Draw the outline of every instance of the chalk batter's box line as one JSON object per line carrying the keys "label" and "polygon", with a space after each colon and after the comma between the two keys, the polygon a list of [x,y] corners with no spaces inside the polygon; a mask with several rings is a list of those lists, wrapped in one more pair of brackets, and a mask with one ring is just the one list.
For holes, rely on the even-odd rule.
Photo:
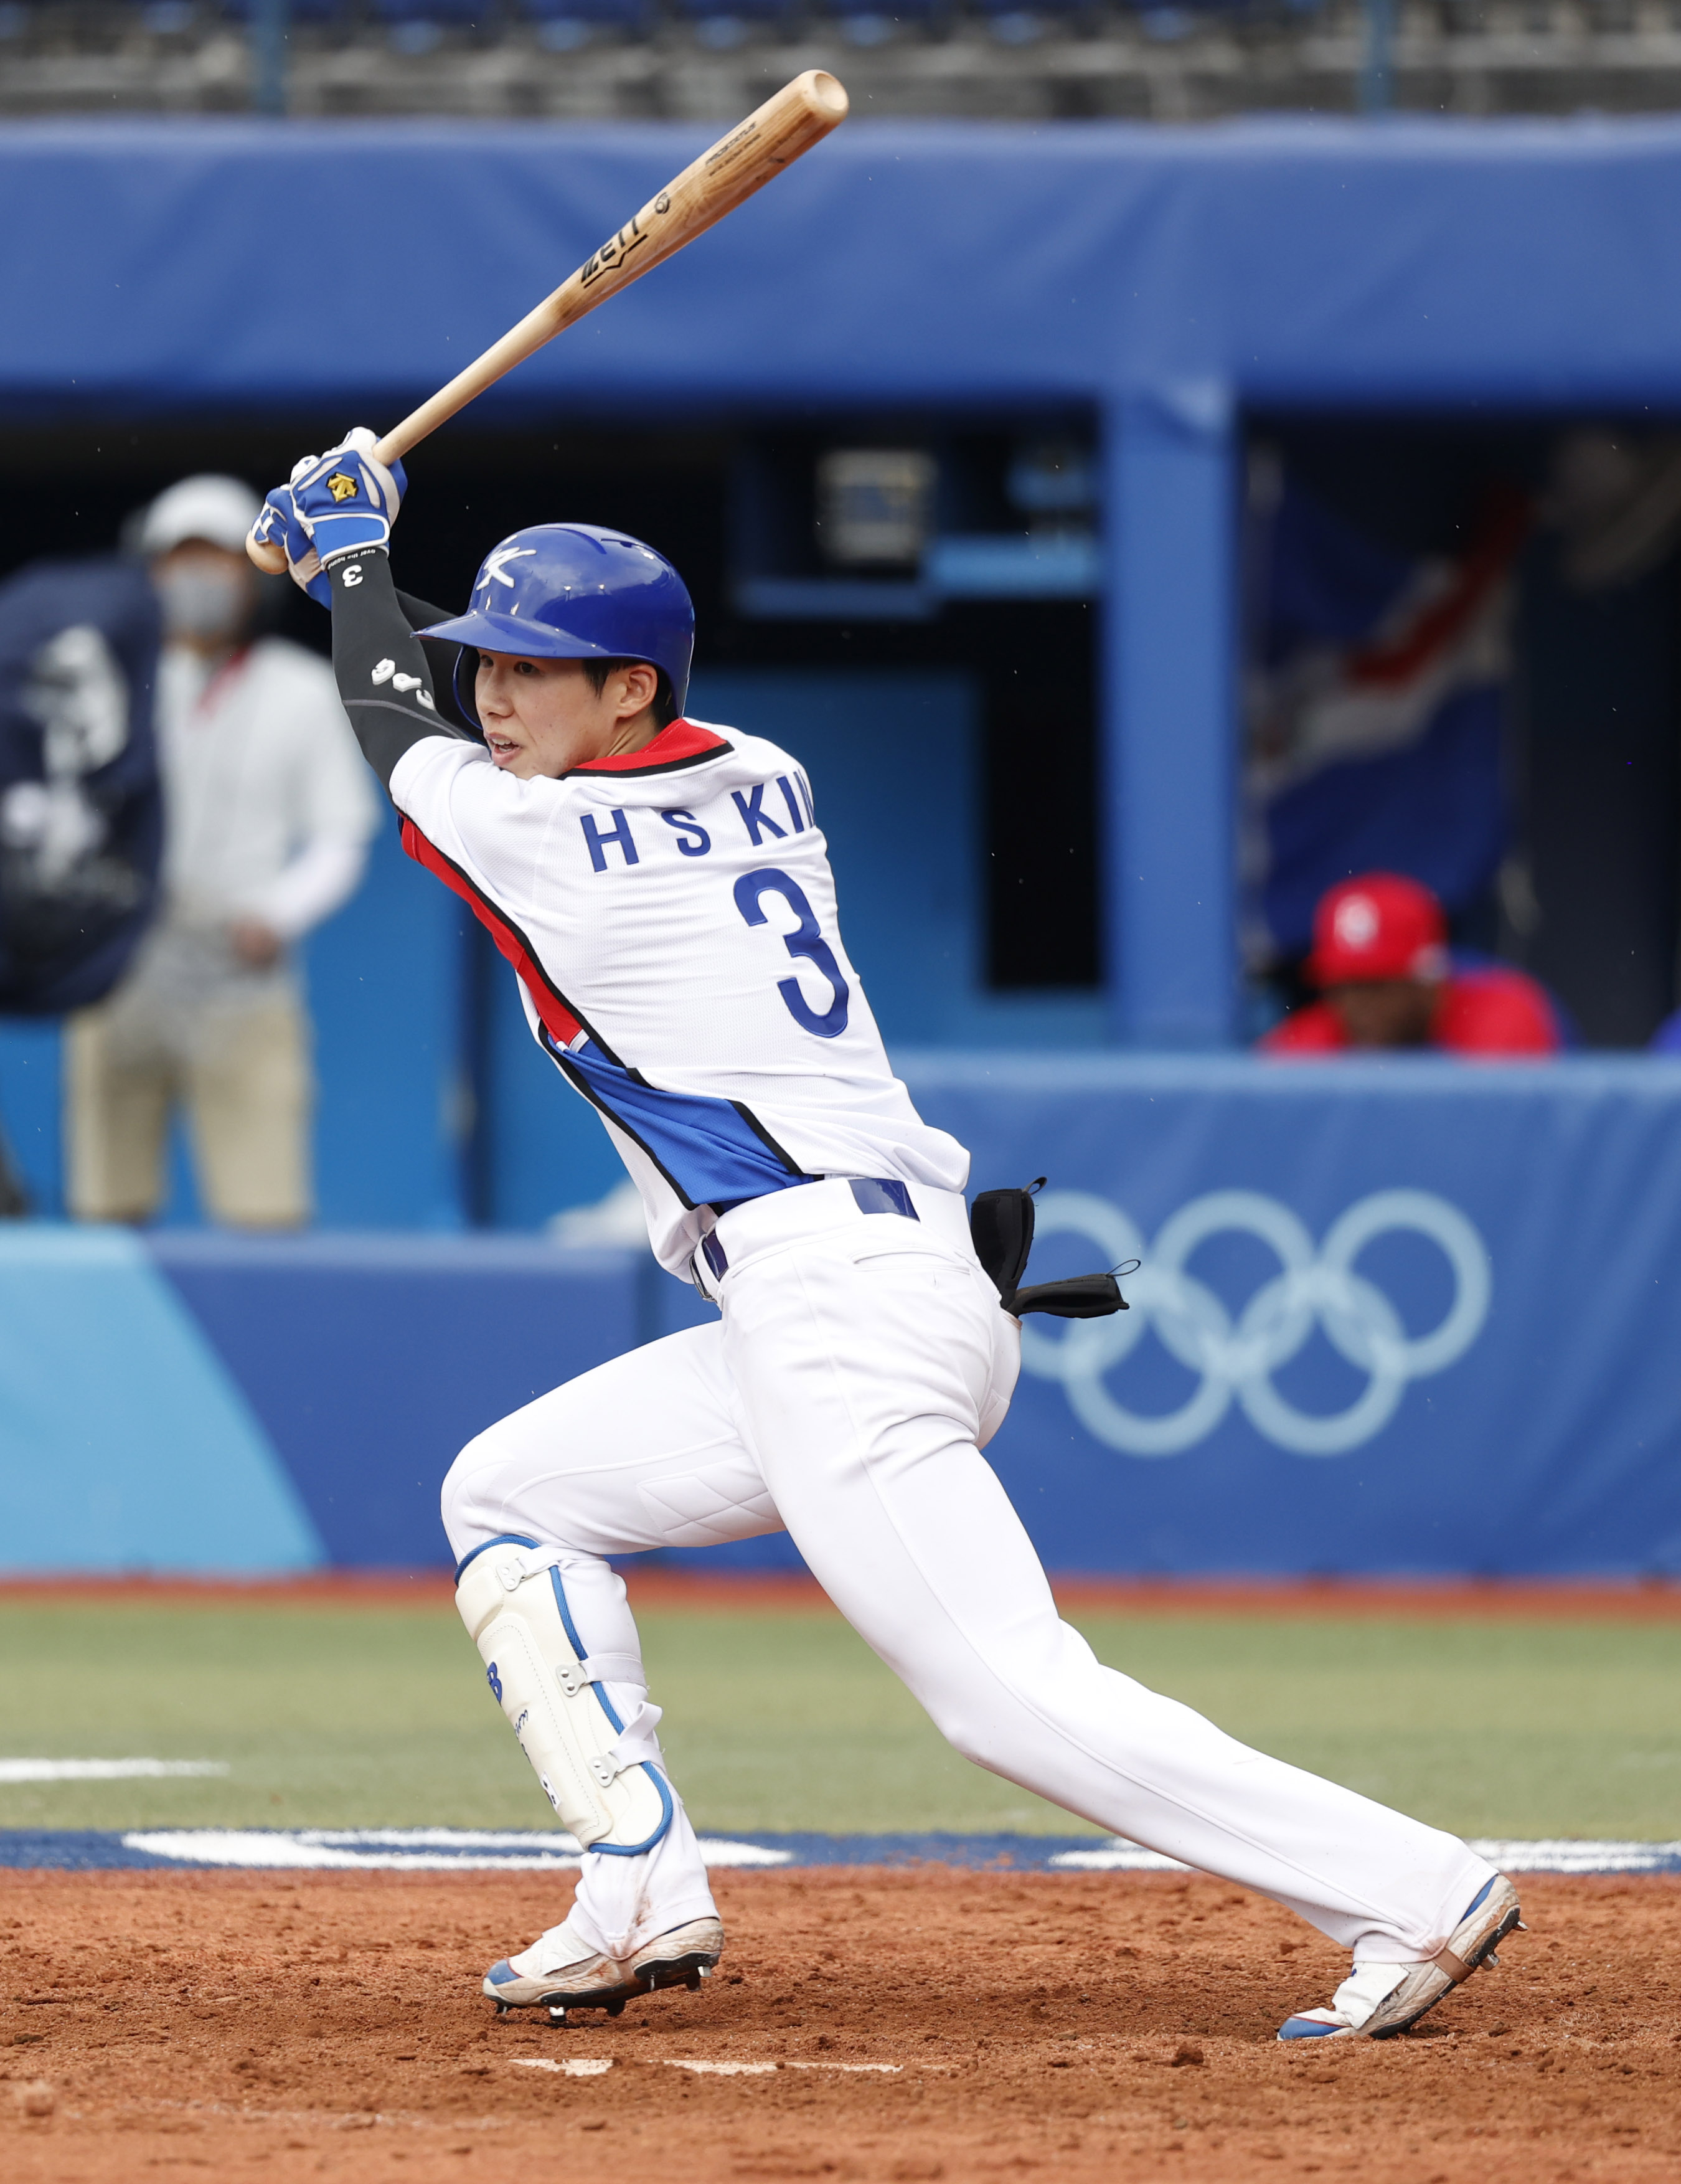
{"label": "chalk batter's box line", "polygon": [[[0,1869],[48,1870],[458,1871],[569,1870],[582,1862],[576,1841],[554,1833],[417,1828],[351,1830],[0,1830]],[[773,1833],[700,1839],[710,1868],[763,1870],[816,1866],[902,1867],[927,1864],[983,1870],[1027,1872],[1176,1872],[1187,1870],[1175,1861],[1102,1837],[927,1832],[871,1835]],[[1681,1841],[1480,1840],[1472,1847],[1508,1873],[1592,1874],[1681,1874]]]}

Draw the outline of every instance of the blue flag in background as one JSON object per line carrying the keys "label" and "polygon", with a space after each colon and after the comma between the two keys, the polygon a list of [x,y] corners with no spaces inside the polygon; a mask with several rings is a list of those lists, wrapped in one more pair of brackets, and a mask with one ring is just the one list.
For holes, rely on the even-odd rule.
{"label": "blue flag in background", "polygon": [[162,810],[153,731],[153,694],[159,641],[159,613],[150,581],[137,563],[114,559],[31,565],[0,585],[0,1014],[55,1015],[97,1001],[120,976],[155,904],[162,846]]}
{"label": "blue flag in background", "polygon": [[1306,951],[1315,905],[1328,887],[1367,870],[1403,872],[1432,888],[1451,913],[1475,900],[1495,874],[1507,843],[1502,755],[1508,677],[1511,565],[1528,526],[1528,506],[1514,493],[1491,497],[1461,558],[1408,558],[1375,542],[1277,471],[1251,510],[1249,566],[1250,625],[1246,699],[1249,743],[1244,820],[1245,954],[1258,967]]}

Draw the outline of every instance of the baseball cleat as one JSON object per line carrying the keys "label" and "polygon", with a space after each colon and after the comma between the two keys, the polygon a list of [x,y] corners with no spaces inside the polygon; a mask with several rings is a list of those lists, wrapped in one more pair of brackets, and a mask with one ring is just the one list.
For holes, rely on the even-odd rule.
{"label": "baseball cleat", "polygon": [[1389,2037],[1409,2029],[1454,1987],[1481,1967],[1495,1964],[1495,1946],[1522,1923],[1518,1900],[1510,1880],[1497,1874],[1482,1888],[1467,1908],[1446,1946],[1430,1961],[1402,1965],[1372,1964],[1358,1966],[1338,1990],[1329,2008],[1304,2011],[1288,2019],[1277,2035],[1280,2041],[1347,2036]]}
{"label": "baseball cleat", "polygon": [[564,2023],[568,2008],[604,2008],[610,2016],[621,2014],[627,1999],[643,1991],[642,1984],[626,1966],[601,1953],[566,1960],[565,1952],[571,1944],[563,1927],[551,1930],[516,1958],[498,1961],[486,1975],[481,1991],[496,2003],[498,2016],[517,2008],[546,2008],[553,2023]]}
{"label": "baseball cleat", "polygon": [[563,2025],[571,2009],[598,2008],[617,2017],[629,1998],[667,1986],[698,1988],[722,1954],[724,1938],[720,1920],[704,1917],[678,1926],[646,1943],[623,1963],[601,1953],[571,1958],[566,1953],[574,1945],[564,1927],[551,1930],[518,1957],[498,1961],[485,1975],[482,1992],[496,2003],[498,2017],[517,2008],[545,2008],[552,2023]]}
{"label": "baseball cleat", "polygon": [[723,1953],[724,1936],[721,1921],[715,1917],[704,1917],[677,1926],[635,1951],[628,1961],[628,1969],[646,1992],[679,1985],[695,1990],[716,1964]]}

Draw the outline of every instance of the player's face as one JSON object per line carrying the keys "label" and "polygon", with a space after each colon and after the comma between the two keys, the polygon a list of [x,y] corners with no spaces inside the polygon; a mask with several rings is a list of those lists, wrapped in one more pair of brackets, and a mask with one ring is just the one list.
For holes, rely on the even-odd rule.
{"label": "player's face", "polygon": [[1439,997],[1439,989],[1425,982],[1403,978],[1353,982],[1330,988],[1326,997],[1340,1019],[1350,1045],[1355,1048],[1392,1049],[1428,1045],[1431,1024]]}
{"label": "player's face", "polygon": [[659,732],[651,709],[658,682],[654,669],[639,665],[613,671],[598,694],[577,660],[521,657],[487,652],[480,655],[475,688],[476,710],[494,764],[518,778],[559,777],[583,762],[640,749]]}

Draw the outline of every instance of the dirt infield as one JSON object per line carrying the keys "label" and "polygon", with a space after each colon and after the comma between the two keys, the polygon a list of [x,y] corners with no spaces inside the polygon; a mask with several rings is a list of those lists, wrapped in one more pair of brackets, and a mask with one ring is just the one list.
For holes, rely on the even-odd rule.
{"label": "dirt infield", "polygon": [[721,1970],[700,1994],[662,1994],[565,2031],[493,2014],[475,1992],[483,1964],[559,1915],[554,1884],[532,1875],[0,1874],[0,2170],[14,2184],[110,2184],[177,2170],[276,2178],[680,2177],[687,2184],[802,2178],[873,2180],[1174,2178],[1190,2184],[1301,2176],[1440,2184],[1673,2179],[1681,2172],[1681,1880],[1530,1878],[1523,1892],[1532,1932],[1403,2040],[1279,2048],[1272,2034],[1289,2009],[1324,1999],[1337,1975],[1335,1952],[1272,1905],[1201,1878],[826,1869],[716,1876],[731,1946]]}

